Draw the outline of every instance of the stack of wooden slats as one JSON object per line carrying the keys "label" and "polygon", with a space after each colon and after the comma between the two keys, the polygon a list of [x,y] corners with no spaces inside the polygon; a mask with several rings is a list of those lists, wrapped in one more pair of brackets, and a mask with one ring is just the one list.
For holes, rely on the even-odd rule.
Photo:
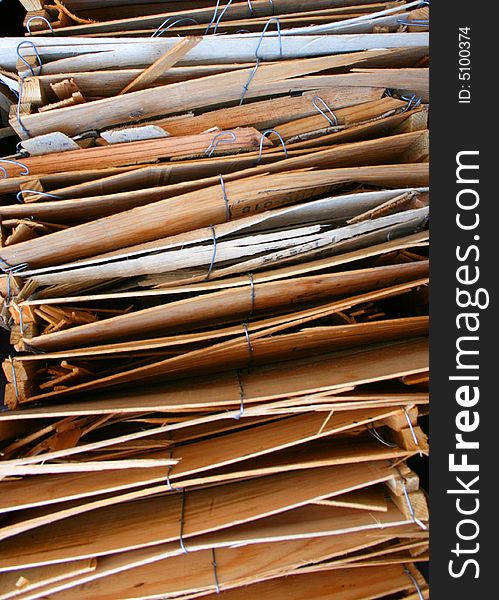
{"label": "stack of wooden slats", "polygon": [[328,31],[335,30],[351,33],[382,32],[399,30],[401,24],[413,31],[428,31],[428,2],[412,2],[398,3],[375,0],[227,0],[227,2],[203,0],[189,1],[185,0],[146,2],[142,0],[109,0],[105,2],[93,0],[48,0],[20,0],[27,11],[25,24],[31,35],[36,36],[54,33],[65,36],[96,37],[120,36],[120,37],[173,35],[202,35],[222,33],[245,33],[261,31],[271,17],[278,17],[280,26],[283,31],[310,27],[314,25]]}
{"label": "stack of wooden slats", "polygon": [[0,54],[2,82],[19,94],[10,111],[10,124],[21,139],[16,153],[1,160],[1,316],[11,335],[12,355],[2,364],[7,383],[0,421],[0,541],[0,599],[227,598],[385,600],[429,598],[428,586],[415,565],[428,559],[428,510],[426,496],[407,460],[428,453],[428,440],[417,420],[428,413],[428,67],[427,3],[377,3],[353,0],[329,1],[142,2],[74,0],[52,4],[23,0],[32,39],[2,39]]}

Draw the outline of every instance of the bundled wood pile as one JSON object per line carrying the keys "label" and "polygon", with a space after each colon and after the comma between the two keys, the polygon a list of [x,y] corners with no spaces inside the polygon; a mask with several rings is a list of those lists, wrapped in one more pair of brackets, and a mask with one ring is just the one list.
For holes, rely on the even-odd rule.
{"label": "bundled wood pile", "polygon": [[428,586],[415,565],[428,559],[428,511],[426,495],[407,460],[428,453],[428,440],[417,420],[428,413],[428,4],[342,1],[162,2],[70,0],[52,3],[23,0],[32,39],[4,39],[0,46],[1,81],[19,94],[10,111],[10,125],[20,138],[16,153],[1,159],[1,317],[11,336],[12,354],[2,365],[7,383],[0,420],[0,599],[227,598],[385,600],[429,598]]}
{"label": "bundled wood pile", "polygon": [[37,36],[55,33],[59,36],[102,37],[117,36],[121,37],[175,35],[199,35],[261,31],[271,17],[278,17],[282,30],[307,29],[312,24],[327,32],[334,30],[351,33],[398,31],[401,25],[412,31],[428,31],[428,2],[412,2],[398,3],[375,0],[230,0],[226,2],[203,0],[158,0],[150,3],[139,0],[110,0],[106,2],[90,0],[20,0],[26,11],[25,25],[30,35]]}

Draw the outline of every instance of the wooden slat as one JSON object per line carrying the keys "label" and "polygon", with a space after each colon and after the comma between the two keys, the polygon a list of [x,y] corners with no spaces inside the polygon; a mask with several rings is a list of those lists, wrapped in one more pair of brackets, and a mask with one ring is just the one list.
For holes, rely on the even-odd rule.
{"label": "wooden slat", "polygon": [[161,74],[169,69],[173,66],[191,49],[200,41],[195,38],[184,38],[179,44],[167,52],[125,87],[119,94],[120,95],[146,88],[150,86]]}

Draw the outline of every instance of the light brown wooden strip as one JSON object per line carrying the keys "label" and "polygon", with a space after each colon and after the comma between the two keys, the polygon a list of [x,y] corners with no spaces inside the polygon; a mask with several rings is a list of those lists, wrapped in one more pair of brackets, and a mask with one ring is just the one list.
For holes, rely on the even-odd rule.
{"label": "light brown wooden strip", "polygon": [[182,39],[179,43],[154,62],[151,66],[146,69],[123,89],[118,95],[120,95],[147,88],[158,79],[158,77],[173,66],[190,50],[199,43],[199,40],[193,37],[187,37]]}

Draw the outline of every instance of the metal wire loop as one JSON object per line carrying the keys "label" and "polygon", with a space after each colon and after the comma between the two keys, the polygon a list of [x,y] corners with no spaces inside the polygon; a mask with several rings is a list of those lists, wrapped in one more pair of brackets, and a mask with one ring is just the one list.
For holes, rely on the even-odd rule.
{"label": "metal wire loop", "polygon": [[0,259],[0,262],[4,264],[0,265],[4,272],[9,273],[15,274],[27,269],[28,267],[28,263],[20,263],[19,265],[11,266],[9,265],[4,261]]}
{"label": "metal wire loop", "polygon": [[174,492],[175,490],[171,484],[170,477],[170,476],[172,468],[171,464],[168,468],[166,476],[166,480],[168,488],[168,489],[170,492]]}
{"label": "metal wire loop", "polygon": [[244,415],[244,405],[245,395],[244,386],[241,378],[241,374],[240,370],[237,370],[236,375],[237,373],[237,378],[239,387],[240,399],[240,406],[239,413],[234,417],[237,421],[238,420]]}
{"label": "metal wire loop", "polygon": [[422,102],[422,98],[417,96],[414,94],[411,96],[400,96],[401,99],[407,102],[407,104],[402,111],[402,112],[406,112],[414,108],[416,108],[420,106]]}
{"label": "metal wire loop", "polygon": [[[16,114],[17,120],[23,132],[26,136],[29,136],[29,132],[22,122],[20,113],[22,94],[23,87],[24,83],[24,79],[22,78],[21,77],[19,84],[19,89],[17,105],[16,110]],[[17,150],[17,145],[16,148]]]}
{"label": "metal wire loop", "polygon": [[262,132],[260,140],[259,149],[259,155],[256,164],[259,164],[262,158],[263,148],[263,142],[266,135],[273,133],[278,137],[283,148],[286,160],[288,158],[288,154],[286,145],[282,137],[275,129],[269,129]]}
{"label": "metal wire loop", "polygon": [[208,34],[211,27],[215,22],[217,19],[218,10],[220,5],[221,0],[217,0],[216,4],[212,18],[210,22],[205,30],[204,35]]}
{"label": "metal wire loop", "polygon": [[406,486],[404,480],[402,480],[403,491],[412,521],[418,525],[421,529],[426,530],[428,530],[426,526],[421,520],[416,517]]}
{"label": "metal wire loop", "polygon": [[278,31],[279,49],[280,57],[282,57],[282,41],[280,25],[279,19],[276,17],[271,17],[266,23],[263,29],[256,47],[255,53],[256,63],[247,80],[243,87],[242,95],[241,96],[239,105],[242,105],[250,84],[260,64],[261,58],[257,55],[264,37],[267,30],[272,21],[276,21],[277,33]]}
{"label": "metal wire loop", "polygon": [[248,351],[248,355],[247,372],[251,371],[253,355],[253,348],[251,342],[249,331],[247,322],[242,324],[247,344]]}
{"label": "metal wire loop", "polygon": [[276,23],[277,33],[278,33],[279,49],[279,54],[281,58],[283,54],[282,45],[282,40],[280,24],[279,18],[275,17],[271,17],[266,23],[263,29],[256,48],[255,53],[255,57],[259,60],[258,52],[263,41],[266,32],[271,23],[274,22]]}
{"label": "metal wire loop", "polygon": [[[166,480],[169,492],[173,492],[177,490],[171,485],[170,477],[171,473],[173,469],[173,465],[169,465],[167,468]],[[173,459],[174,448],[170,448],[169,451],[169,460]],[[170,438],[171,440],[171,432],[168,432]]]}
{"label": "metal wire loop", "polygon": [[214,571],[215,589],[217,594],[220,594],[220,588],[217,570],[217,565],[215,552],[215,548],[212,548],[212,563]]}
{"label": "metal wire loop", "polygon": [[16,198],[18,202],[23,202],[23,194],[27,193],[32,194],[39,195],[50,198],[57,199],[62,199],[62,197],[57,195],[41,191],[29,189],[22,189],[16,194]]}
{"label": "metal wire loop", "polygon": [[386,446],[392,448],[396,448],[398,444],[394,444],[387,441],[381,436],[372,423],[368,425],[367,424],[367,429],[372,436],[381,443]]}
{"label": "metal wire loop", "polygon": [[[29,153],[23,148],[22,147],[23,140],[22,140],[16,144],[16,155],[22,158],[28,157]],[[18,105],[20,102],[20,96],[19,94],[18,101]]]}
{"label": "metal wire loop", "polygon": [[429,20],[427,19],[423,20],[423,19],[420,20],[416,19],[412,20],[404,19],[400,19],[396,21],[401,25],[406,26],[424,27],[428,27],[429,25]]}
{"label": "metal wire loop", "polygon": [[[220,142],[229,142],[231,143],[236,141],[237,137],[235,133],[231,131],[225,131],[219,133],[214,136],[210,144],[206,150],[205,149],[205,154],[207,157],[211,157]],[[227,135],[231,135],[231,139],[221,139],[222,137]]]}
{"label": "metal wire loop", "polygon": [[175,17],[170,17],[164,21],[155,31],[150,37],[153,38],[159,37],[165,32],[182,22],[191,22],[197,25],[199,25],[198,21],[192,18],[184,18],[178,19],[174,21],[166,27],[163,28],[163,26]]}
{"label": "metal wire loop", "polygon": [[9,307],[11,303],[11,296],[12,298],[11,289],[11,279],[12,275],[11,272],[7,272],[7,297],[5,303],[5,307]]}
{"label": "metal wire loop", "polygon": [[14,360],[10,357],[9,357],[11,361],[12,373],[13,380],[15,393],[16,401],[20,400],[19,399],[19,394],[17,382],[17,376],[15,370],[14,364]]}
{"label": "metal wire loop", "polygon": [[216,34],[217,32],[218,27],[225,13],[230,6],[233,0],[229,0],[227,4],[222,11],[216,21],[214,27],[213,33]]}
{"label": "metal wire loop", "polygon": [[[24,332],[23,312],[23,307],[22,305],[20,306],[16,304],[17,305],[15,305],[18,310],[19,314],[19,318],[20,332],[22,336]],[[9,276],[10,278],[10,274],[9,272]]]}
{"label": "metal wire loop", "polygon": [[420,587],[417,581],[408,568],[404,565],[403,569],[405,574],[409,575],[408,576],[411,580],[417,592],[418,596],[420,600],[424,600],[424,596]]}
{"label": "metal wire loop", "polygon": [[254,311],[255,301],[255,289],[254,278],[253,273],[248,273],[251,291],[251,308],[248,314],[248,319],[251,317]]}
{"label": "metal wire loop", "polygon": [[408,425],[410,429],[413,440],[416,445],[419,446],[419,442],[417,437],[409,414],[406,408],[405,407],[403,408]]}
{"label": "metal wire loop", "polygon": [[[335,127],[338,126],[338,120],[335,114],[323,99],[319,96],[315,96],[312,101],[314,108],[323,116],[324,116],[331,126]],[[324,108],[324,111],[316,104],[320,102]],[[326,113],[325,111],[331,115],[331,119]]]}
{"label": "metal wire loop", "polygon": [[208,272],[205,278],[206,281],[209,280],[213,270],[216,256],[217,248],[217,244],[216,231],[214,226],[210,226],[212,234],[213,242],[213,251],[211,261],[209,267]]}
{"label": "metal wire loop", "polygon": [[220,174],[220,180],[225,207],[226,213],[226,222],[229,222],[231,219],[231,208],[228,199],[226,191],[225,184],[222,174]]}
{"label": "metal wire loop", "polygon": [[[20,172],[20,175],[28,175],[30,172],[29,168],[24,164],[18,161],[9,159],[1,158],[0,157],[0,162],[16,165],[20,167],[25,170]],[[8,176],[7,171],[2,167],[1,167],[4,172],[4,173],[7,176],[3,178],[5,178],[9,177]]]}
{"label": "metal wire loop", "polygon": [[45,17],[41,16],[31,16],[27,21],[25,26],[30,36],[32,33],[30,26],[32,21],[36,20],[40,20],[46,23],[51,32],[51,33],[55,35],[55,32],[50,22]]}
{"label": "metal wire loop", "polygon": [[38,75],[40,75],[42,71],[43,64],[39,53],[37,48],[33,42],[29,40],[24,40],[17,45],[16,51],[17,55],[21,61],[25,64],[30,71],[32,76],[36,76],[32,66],[28,63],[26,59],[21,55],[20,50],[23,46],[28,45],[33,48],[39,64],[39,71]]}
{"label": "metal wire loop", "polygon": [[259,58],[257,58],[255,65],[249,76],[247,82],[243,85],[243,89],[239,104],[239,105],[243,105],[244,98],[249,88],[249,86],[252,80],[255,75],[258,68],[261,62]]}
{"label": "metal wire loop", "polygon": [[182,490],[181,502],[181,506],[180,525],[179,540],[180,546],[184,554],[188,554],[188,551],[184,543],[183,538],[183,533],[185,521],[184,515],[185,511],[185,499],[186,491],[184,487]]}

